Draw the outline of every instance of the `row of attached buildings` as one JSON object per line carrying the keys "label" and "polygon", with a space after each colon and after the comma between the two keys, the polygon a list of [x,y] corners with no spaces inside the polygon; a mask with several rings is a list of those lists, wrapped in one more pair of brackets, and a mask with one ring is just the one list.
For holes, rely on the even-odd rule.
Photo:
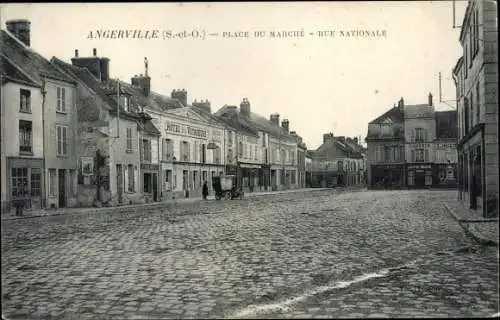
{"label": "row of attached buildings", "polygon": [[498,194],[498,60],[498,10],[496,1],[482,0],[469,0],[461,27],[459,39],[463,52],[453,69],[453,76],[456,87],[457,113],[458,126],[457,131],[458,171],[458,199],[468,208],[479,211],[486,217],[498,216],[499,199]]}
{"label": "row of attached buildings", "polygon": [[368,150],[367,155],[368,187],[373,188],[397,188],[456,187],[457,163],[456,133],[457,129],[456,111],[435,111],[432,94],[428,95],[428,103],[415,105],[405,105],[403,98],[393,107],[386,112],[369,123],[366,141]]}
{"label": "row of attached buildings", "polygon": [[26,20],[7,21],[7,30],[1,30],[1,59],[1,194],[2,210],[9,211],[16,200],[24,201],[27,207],[38,208],[83,207],[102,204],[109,206],[200,195],[204,180],[212,188],[212,177],[224,174],[236,174],[245,191],[290,189],[305,187],[307,176],[307,148],[299,135],[290,129],[289,121],[276,114],[266,118],[252,112],[249,99],[244,98],[239,106],[225,105],[213,114],[209,100],[189,102],[186,90],[173,90],[169,96],[151,91],[151,79],[148,74],[148,62],[145,57],[145,73],[132,77],[130,83],[112,78],[110,70],[110,59],[98,56],[96,48],[90,56],[81,57],[77,49],[70,63],[54,57],[49,61],[30,47],[30,22]]}

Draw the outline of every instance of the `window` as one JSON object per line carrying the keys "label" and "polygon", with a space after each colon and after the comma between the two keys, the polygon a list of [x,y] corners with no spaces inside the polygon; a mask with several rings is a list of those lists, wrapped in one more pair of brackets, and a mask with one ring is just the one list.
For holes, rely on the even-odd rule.
{"label": "window", "polygon": [[199,152],[198,143],[196,140],[194,143],[194,156],[193,158],[194,162],[199,162]]}
{"label": "window", "polygon": [[266,137],[264,133],[262,136],[262,146],[265,147],[266,147]]}
{"label": "window", "polygon": [[190,160],[190,150],[189,143],[185,141],[181,141],[180,146],[181,155],[181,159],[179,160],[189,162]]}
{"label": "window", "polygon": [[415,128],[415,132],[414,141],[417,142],[424,142],[425,140],[424,133],[425,133],[423,128]]}
{"label": "window", "polygon": [[150,162],[152,157],[151,145],[151,141],[147,139],[143,139],[143,143],[142,144],[143,148],[142,153],[142,160],[145,161]]}
{"label": "window", "polygon": [[396,145],[393,149],[393,157],[394,161],[398,162],[399,160],[400,162],[400,156],[399,149]]}
{"label": "window", "polygon": [[134,169],[133,165],[128,165],[128,192],[135,192],[135,184],[134,173]]}
{"label": "window", "polygon": [[130,110],[130,97],[126,95],[124,95],[122,99],[123,108],[125,112],[129,112]]}
{"label": "window", "polygon": [[240,158],[243,157],[243,146],[242,142],[239,142],[239,156]]}
{"label": "window", "polygon": [[201,161],[202,163],[206,163],[206,146],[205,144],[201,144],[200,150],[201,154]]}
{"label": "window", "polygon": [[56,180],[56,176],[57,174],[56,169],[49,169],[49,188],[48,192],[49,196],[55,196],[56,194],[56,187],[57,189]]}
{"label": "window", "polygon": [[465,44],[464,51],[464,65],[463,70],[464,68],[464,79],[467,79],[468,75],[468,46],[469,45]]}
{"label": "window", "polygon": [[144,193],[151,193],[152,191],[152,177],[150,173],[144,173],[144,178],[143,187]]}
{"label": "window", "polygon": [[253,157],[253,150],[251,146],[249,146],[249,159],[252,159]]}
{"label": "window", "polygon": [[473,127],[475,123],[474,110],[474,104],[475,102],[474,97],[474,93],[471,89],[470,96],[470,110],[471,118],[470,116],[471,123],[470,127],[472,128]]}
{"label": "window", "polygon": [[384,161],[386,162],[390,162],[391,160],[390,151],[390,147],[386,146],[384,146]]}
{"label": "window", "polygon": [[31,111],[31,94],[30,90],[20,89],[20,111],[30,113]]}
{"label": "window", "polygon": [[474,29],[473,27],[474,33],[474,49],[473,51],[475,56],[479,50],[479,19],[478,8],[475,8],[474,13],[473,11],[474,21]]}
{"label": "window", "polygon": [[61,126],[57,125],[56,127],[57,141],[57,154],[60,155],[67,155],[67,144],[68,146],[67,139],[67,127],[65,126]]}
{"label": "window", "polygon": [[424,162],[425,158],[424,157],[424,149],[416,149],[415,152],[415,162]]}
{"label": "window", "polygon": [[408,174],[408,185],[412,186],[413,185],[415,184],[414,177],[414,171],[409,171]]}
{"label": "window", "polygon": [[19,138],[20,152],[24,152],[31,153],[33,152],[32,147],[32,123],[31,121],[19,120]]}
{"label": "window", "polygon": [[425,173],[425,185],[428,186],[432,185],[432,171],[426,170]]}
{"label": "window", "polygon": [[255,151],[254,154],[254,159],[257,160],[258,160],[257,151],[258,153],[257,148],[257,146],[255,146],[254,151]]}
{"label": "window", "polygon": [[132,128],[127,128],[126,131],[126,151],[128,152],[132,152],[133,148]]}
{"label": "window", "polygon": [[480,97],[480,85],[479,80],[478,83],[476,85],[476,123],[479,123],[480,121],[480,102],[481,104]]}
{"label": "window", "polygon": [[163,146],[162,151],[163,157],[162,157],[164,161],[169,161],[173,160],[174,154],[173,146],[174,148],[173,140],[169,139],[163,139]]}
{"label": "window", "polygon": [[37,197],[41,196],[41,170],[38,168],[32,168],[31,171],[31,196],[33,197]]}
{"label": "window", "polygon": [[232,146],[233,142],[233,132],[229,131],[228,134],[228,146]]}
{"label": "window", "polygon": [[12,186],[11,190],[12,197],[17,197],[26,196],[28,191],[28,168],[12,168],[11,175],[11,180]]}
{"label": "window", "polygon": [[58,112],[65,113],[66,111],[66,88],[62,87],[57,87],[57,106],[56,111]]}

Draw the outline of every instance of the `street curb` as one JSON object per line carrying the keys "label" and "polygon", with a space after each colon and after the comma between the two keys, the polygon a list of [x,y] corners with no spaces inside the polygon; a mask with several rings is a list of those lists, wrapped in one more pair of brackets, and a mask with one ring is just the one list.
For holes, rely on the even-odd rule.
{"label": "street curb", "polygon": [[[462,219],[457,216],[453,209],[450,208],[446,203],[442,203],[443,205],[454,219],[456,220],[467,236],[482,245],[493,246],[498,246],[498,241],[491,240],[484,237],[481,233],[476,230],[470,230],[469,222],[478,222],[478,219]],[[482,221],[485,222],[495,222],[493,221]],[[476,228],[471,228],[474,229]]]}
{"label": "street curb", "polygon": [[[7,221],[28,219],[67,215],[72,215],[85,213],[104,214],[119,211],[126,211],[140,208],[143,209],[153,209],[159,207],[169,207],[174,205],[200,202],[204,199],[194,198],[183,198],[173,201],[168,200],[163,202],[156,202],[147,204],[135,205],[128,205],[112,207],[96,208],[91,207],[89,208],[77,208],[83,211],[76,211],[72,212],[64,211],[51,214],[45,214],[31,215],[7,217],[2,217],[0,221]],[[249,198],[267,196],[271,196],[283,194],[319,191],[331,190],[331,188],[310,188],[306,189],[300,189],[279,193],[246,193],[245,195]]]}

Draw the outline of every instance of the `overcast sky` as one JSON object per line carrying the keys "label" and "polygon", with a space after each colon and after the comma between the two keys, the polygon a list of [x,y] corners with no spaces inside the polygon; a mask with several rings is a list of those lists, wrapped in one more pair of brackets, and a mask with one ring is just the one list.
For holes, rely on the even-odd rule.
{"label": "overcast sky", "polygon": [[[439,104],[438,72],[443,72],[443,100],[454,100],[455,91],[451,71],[462,51],[458,39],[460,30],[453,28],[453,1],[431,2],[377,2],[231,3],[81,4],[1,4],[1,23],[4,30],[6,21],[12,19],[30,19],[32,48],[48,58],[56,56],[68,62],[78,48],[81,56],[90,56],[93,48],[97,48],[98,55],[110,58],[110,75],[128,81],[135,74],[144,73],[144,57],[148,57],[153,91],[169,95],[172,89],[187,89],[189,103],[196,99],[211,100],[213,113],[225,104],[238,105],[243,97],[248,97],[253,111],[267,117],[272,113],[280,113],[280,119],[289,118],[291,128],[303,137],[309,149],[316,149],[322,142],[322,133],[331,132],[337,135],[365,137],[368,122],[387,110],[403,96],[407,104],[426,103],[429,91],[433,93],[437,110],[452,110],[446,103]],[[267,37],[260,39],[250,38],[228,39],[213,37],[202,39],[139,40],[135,39],[87,39],[90,31],[111,29],[171,30],[178,31],[204,30],[208,33],[231,31],[249,31],[251,36],[256,31],[305,31],[307,37],[280,39]],[[386,37],[339,37],[340,30],[386,30]],[[456,1],[456,25],[461,24],[466,5],[466,1]],[[308,35],[319,30],[335,30],[337,36],[325,38]]]}

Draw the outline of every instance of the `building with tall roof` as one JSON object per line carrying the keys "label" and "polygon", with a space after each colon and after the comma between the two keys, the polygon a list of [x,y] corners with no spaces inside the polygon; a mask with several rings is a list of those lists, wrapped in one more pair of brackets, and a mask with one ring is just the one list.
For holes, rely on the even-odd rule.
{"label": "building with tall roof", "polygon": [[404,100],[402,97],[397,106],[390,109],[380,116],[368,123],[368,132],[365,141],[367,144],[367,155],[366,159],[367,173],[367,183],[369,188],[402,188],[406,185],[405,164],[405,135],[404,114],[403,110],[404,106]]}
{"label": "building with tall roof", "polygon": [[37,208],[44,207],[55,208],[71,206],[75,204],[77,174],[74,124],[76,123],[75,96],[76,85],[74,81],[56,68],[45,58],[30,47],[31,39],[31,23],[26,20],[11,20],[6,22],[6,30],[1,30],[1,45],[2,65],[6,67],[2,73],[2,209],[8,210],[12,205],[12,201],[18,197],[22,198],[26,206]]}
{"label": "building with tall roof", "polygon": [[358,143],[358,138],[353,138],[342,136],[334,136],[333,133],[327,133],[323,135],[323,144],[315,150],[311,152],[312,156],[312,187],[329,187],[352,186],[364,185],[364,163],[362,147]]}
{"label": "building with tall roof", "polygon": [[458,128],[458,179],[459,199],[465,206],[482,212],[484,216],[498,216],[498,61],[498,12],[496,1],[469,0],[461,27],[459,41],[463,49],[463,55],[458,60],[453,70],[453,77],[456,84]]}
{"label": "building with tall roof", "polygon": [[257,148],[257,160],[259,164],[255,161],[251,163],[240,156],[245,153],[238,148],[238,156],[237,165],[239,173],[242,177],[247,177],[247,181],[257,181],[258,188],[277,190],[294,188],[298,188],[297,153],[297,137],[291,134],[289,128],[290,122],[284,118],[280,126],[279,114],[271,114],[269,120],[264,117],[251,111],[251,106],[249,101],[245,98],[240,105],[239,109],[235,107],[226,105],[219,109],[215,114],[219,118],[236,123],[245,128],[249,132],[254,132],[258,134],[258,140],[251,139],[248,148],[252,146]]}

